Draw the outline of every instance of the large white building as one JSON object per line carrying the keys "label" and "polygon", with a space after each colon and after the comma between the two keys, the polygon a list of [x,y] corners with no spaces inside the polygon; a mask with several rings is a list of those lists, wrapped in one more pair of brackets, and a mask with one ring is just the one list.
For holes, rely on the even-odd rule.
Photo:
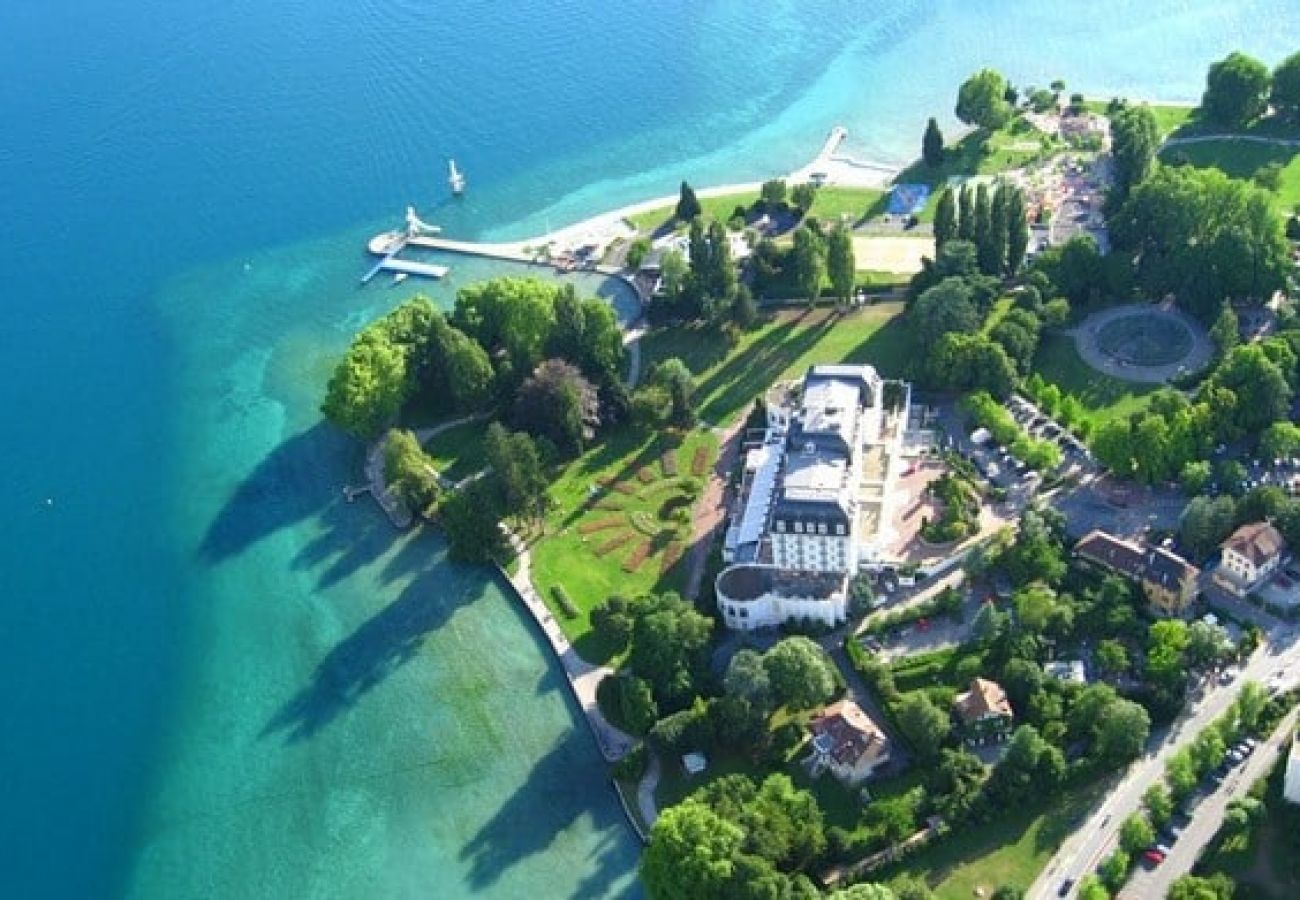
{"label": "large white building", "polygon": [[[880,445],[885,417],[884,383],[872,366],[821,365],[812,367],[801,382],[778,385],[767,396],[767,426],[762,443],[748,450],[740,495],[726,534],[723,559],[731,565],[717,577],[716,592],[723,620],[729,627],[748,630],[802,618],[834,626],[847,618],[848,582],[872,547],[862,524],[863,459],[868,448]],[[902,385],[903,421],[910,392]]]}

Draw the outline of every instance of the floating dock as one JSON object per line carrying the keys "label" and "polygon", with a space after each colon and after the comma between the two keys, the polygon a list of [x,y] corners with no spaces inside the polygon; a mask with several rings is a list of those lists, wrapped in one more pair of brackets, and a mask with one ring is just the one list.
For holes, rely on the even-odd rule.
{"label": "floating dock", "polygon": [[361,278],[361,284],[366,284],[382,271],[439,279],[445,277],[450,270],[447,266],[408,260],[399,258],[398,254],[410,244],[420,245],[420,239],[397,232],[390,232],[373,237],[368,244],[369,252],[382,258]]}

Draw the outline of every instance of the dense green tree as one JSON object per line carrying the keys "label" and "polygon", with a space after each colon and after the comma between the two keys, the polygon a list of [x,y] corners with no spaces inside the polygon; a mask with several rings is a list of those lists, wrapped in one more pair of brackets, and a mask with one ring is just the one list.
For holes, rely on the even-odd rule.
{"label": "dense green tree", "polygon": [[1111,894],[1101,882],[1097,874],[1089,873],[1082,878],[1079,883],[1079,900],[1111,900]]}
{"label": "dense green tree", "polygon": [[702,208],[694,190],[687,182],[682,181],[679,192],[679,199],[674,211],[675,219],[682,222],[689,222],[700,216],[702,212]]}
{"label": "dense green tree", "polygon": [[1289,411],[1292,390],[1282,369],[1270,359],[1264,348],[1257,344],[1238,347],[1229,352],[1202,388],[1202,396],[1207,396],[1219,388],[1231,391],[1236,401],[1228,423],[1220,423],[1220,435],[1226,437],[1235,432],[1224,433],[1223,426],[1228,425],[1238,433],[1251,433],[1261,431],[1274,422],[1286,419]]}
{"label": "dense green tree", "polygon": [[1220,313],[1210,331],[1210,336],[1216,347],[1219,356],[1223,357],[1240,343],[1238,318],[1233,309],[1228,303],[1224,303]]}
{"label": "dense green tree", "polygon": [[1127,105],[1111,116],[1112,152],[1114,179],[1107,200],[1111,208],[1116,208],[1122,203],[1133,186],[1145,180],[1153,170],[1160,141],[1159,129],[1153,111],[1146,105]]}
{"label": "dense green tree", "polygon": [[787,194],[787,185],[784,179],[770,179],[762,184],[760,191],[760,200],[767,209],[774,212],[786,204]]}
{"label": "dense green tree", "polygon": [[636,736],[645,736],[655,724],[658,718],[658,708],[649,685],[645,680],[625,674],[608,675],[598,686],[598,698],[602,710],[610,714],[615,725]]}
{"label": "dense green tree", "polygon": [[1103,261],[1095,240],[1090,234],[1081,234],[1073,237],[1061,245],[1049,248],[1036,256],[1035,266],[1047,274],[1055,288],[1073,304],[1084,305],[1096,302],[1101,299],[1106,287]]}
{"label": "dense green tree", "polygon": [[730,319],[735,326],[743,330],[751,329],[758,320],[759,313],[754,296],[747,284],[738,284],[731,304]]}
{"label": "dense green tree", "polygon": [[1137,260],[1135,275],[1138,287],[1152,296],[1176,295],[1182,306],[1208,323],[1217,314],[1223,301],[1238,298],[1264,300],[1283,287],[1288,269],[1288,246],[1270,194],[1255,185],[1230,178],[1218,170],[1189,167],[1161,167],[1134,189],[1110,222],[1114,245]]}
{"label": "dense green tree", "polygon": [[1180,519],[1179,530],[1181,540],[1188,548],[1194,558],[1204,558],[1230,534],[1234,526],[1236,506],[1231,497],[1223,496],[1216,498],[1200,496],[1193,498],[1185,508]]}
{"label": "dense green tree", "polygon": [[1235,885],[1231,878],[1223,873],[1216,873],[1211,876],[1205,877],[1188,874],[1181,876],[1173,882],[1167,895],[1167,900],[1232,900],[1235,895]]}
{"label": "dense green tree", "polygon": [[689,426],[695,421],[694,379],[686,365],[678,357],[671,357],[656,364],[649,377],[648,384],[663,389],[667,394],[670,405],[669,419],[678,426]]}
{"label": "dense green tree", "polygon": [[649,681],[658,702],[669,708],[682,708],[696,692],[697,680],[705,675],[712,621],[697,611],[692,604],[671,593],[643,597],[636,600],[631,645],[626,662],[629,671]]}
{"label": "dense green tree", "polygon": [[1212,470],[1209,461],[1203,460],[1196,460],[1185,463],[1179,474],[1180,484],[1187,495],[1193,497],[1203,493],[1209,486],[1212,476]]}
{"label": "dense green tree", "polygon": [[674,249],[664,252],[660,262],[660,273],[663,285],[663,291],[670,304],[676,305],[679,301],[685,285],[686,276],[689,272],[689,265],[685,257],[680,250]]}
{"label": "dense green tree", "polygon": [[745,699],[759,708],[769,710],[775,705],[773,688],[762,654],[750,649],[742,649],[735,654],[728,666],[724,680],[725,691],[728,695]]}
{"label": "dense green tree", "polygon": [[600,641],[617,652],[625,648],[631,635],[634,622],[633,602],[620,595],[614,595],[592,609],[590,616],[593,630]]}
{"label": "dense green tree", "polygon": [[1097,870],[1102,882],[1113,892],[1118,892],[1127,880],[1133,859],[1128,852],[1122,849],[1117,849],[1103,860]]}
{"label": "dense green tree", "polygon": [[1232,649],[1232,643],[1225,629],[1219,625],[1197,620],[1188,626],[1188,642],[1185,653],[1185,659],[1192,667],[1203,667],[1216,665],[1226,660]]}
{"label": "dense green tree", "polygon": [[933,347],[923,371],[927,385],[940,390],[982,390],[1000,399],[1009,396],[1017,381],[1018,375],[1015,364],[1001,345],[983,334],[963,334],[954,331],[944,334]]}
{"label": "dense green tree", "polygon": [[1131,664],[1128,652],[1123,643],[1114,639],[1107,639],[1099,642],[1096,650],[1095,661],[1102,674],[1113,677],[1125,674],[1129,671]]}
{"label": "dense green tree", "polygon": [[830,234],[827,241],[827,268],[833,296],[840,302],[847,304],[852,299],[856,276],[856,266],[853,243],[849,231],[842,227],[836,227]]}
{"label": "dense green tree", "polygon": [[935,803],[941,815],[950,822],[963,822],[973,815],[981,800],[981,790],[987,776],[986,768],[979,758],[965,749],[944,749],[941,753],[938,766],[933,771],[932,795],[936,795]]}
{"label": "dense green tree", "polygon": [[449,543],[449,554],[454,560],[471,563],[503,562],[508,557],[509,544],[500,526],[499,492],[489,479],[477,479],[452,493],[439,505],[439,519]]}
{"label": "dense green tree", "polygon": [[1000,184],[990,194],[990,206],[988,230],[979,243],[980,269],[990,276],[1001,276],[1006,269],[1008,246],[1009,214],[1008,204],[1011,187]]}
{"label": "dense green tree", "polygon": [[1047,510],[1032,509],[1023,513],[1014,542],[1004,551],[1000,561],[1015,585],[1025,585],[1037,581],[1050,585],[1058,585],[1065,574],[1066,565],[1059,531]]}
{"label": "dense green tree", "polygon": [[1066,765],[1061,750],[1047,742],[1032,725],[1020,725],[1013,734],[1003,757],[994,768],[985,789],[993,803],[1008,806],[1024,802],[1035,796],[1047,793],[1059,786],[1066,773]]}
{"label": "dense green tree", "polygon": [[906,695],[897,708],[895,716],[901,731],[921,758],[933,758],[938,754],[943,741],[952,729],[949,714],[935,705],[925,693],[914,692]]}
{"label": "dense green tree", "polygon": [[707,804],[693,798],[663,811],[653,827],[640,866],[642,884],[652,900],[677,900],[683,896],[704,900],[725,900],[739,850],[744,838],[744,830],[715,813]]}
{"label": "dense green tree", "polygon": [[957,207],[953,189],[946,187],[940,192],[936,202],[935,220],[933,226],[935,239],[936,251],[940,250],[947,242],[956,238],[958,234]]}
{"label": "dense green tree", "polygon": [[975,220],[974,207],[975,197],[973,189],[968,185],[963,185],[958,196],[957,237],[960,241],[973,242],[975,238]]}
{"label": "dense green tree", "polygon": [[1264,687],[1255,681],[1247,681],[1242,687],[1236,702],[1237,719],[1242,729],[1248,732],[1253,732],[1259,724],[1260,717],[1268,702],[1268,694]]}
{"label": "dense green tree", "polygon": [[827,900],[897,900],[897,895],[886,885],[875,883],[861,883],[845,888],[836,890],[827,895]]}
{"label": "dense green tree", "polygon": [[944,139],[935,118],[931,117],[927,123],[922,142],[922,158],[925,164],[932,169],[936,169],[942,165],[944,157]]}
{"label": "dense green tree", "polygon": [[986,275],[998,275],[1001,269],[1000,260],[996,255],[993,235],[992,208],[992,196],[987,185],[981,182],[976,188],[973,214],[974,220],[972,239],[976,245],[979,271]]}
{"label": "dense green tree", "polygon": [[517,426],[533,435],[550,439],[563,454],[574,455],[580,454],[600,423],[598,400],[596,390],[582,375],[577,368],[561,360],[553,359],[541,363],[519,389],[511,419]]}
{"label": "dense green tree", "polygon": [[1024,260],[1029,240],[1029,230],[1025,200],[1023,191],[1018,188],[1007,186],[1002,189],[1007,191],[1007,229],[1005,273],[1012,278],[1018,274]]}
{"label": "dense green tree", "polygon": [[388,431],[384,451],[384,473],[386,485],[409,507],[418,513],[424,513],[434,505],[440,495],[440,485],[431,461],[412,432],[396,429]]}
{"label": "dense green tree", "polygon": [[1158,827],[1163,826],[1173,815],[1173,801],[1167,788],[1162,783],[1157,783],[1150,786],[1143,796],[1143,802],[1151,822]]}
{"label": "dense green tree", "polygon": [[829,699],[836,687],[834,666],[822,649],[811,639],[801,636],[791,636],[780,641],[763,655],[763,666],[768,675],[773,696],[778,703],[794,709],[808,709],[821,705]]}
{"label": "dense green tree", "polygon": [[336,426],[356,436],[367,439],[377,436],[385,426],[394,421],[410,390],[407,374],[407,356],[402,347],[392,342],[384,335],[367,329],[359,335],[335,370],[329,382],[322,410],[327,419]]}
{"label": "dense green tree", "polygon": [[[897,900],[934,900],[934,896],[923,876],[904,874],[896,876],[888,883],[888,887],[892,890]],[[1001,900],[1022,900],[1022,898],[1005,897]]]}
{"label": "dense green tree", "polygon": [[1013,113],[1012,105],[1006,100],[1007,82],[1001,74],[989,69],[984,69],[967,79],[960,87],[955,112],[958,119],[966,124],[989,130],[996,130],[1007,124]]}
{"label": "dense green tree", "polygon": [[[1016,363],[1022,372],[1028,371],[1033,361],[1038,346],[1040,323],[1033,314],[1021,309],[1015,309],[1006,314],[989,333],[990,337],[1002,346]],[[1057,412],[1058,406],[1053,403],[1053,412]]]}
{"label": "dense green tree", "polygon": [[972,300],[969,286],[962,278],[951,277],[945,279],[923,293],[910,307],[909,316],[915,324],[916,333],[922,347],[931,347],[947,332],[969,333],[976,331],[980,323],[979,314]]}
{"label": "dense green tree", "polygon": [[532,371],[544,357],[545,349],[555,325],[555,308],[560,287],[532,278],[504,277],[469,285],[458,291],[452,316],[452,324],[475,340],[495,359],[501,354],[508,360],[513,371],[522,375]]}
{"label": "dense green tree", "polygon": [[1144,813],[1139,812],[1131,815],[1122,823],[1120,831],[1120,846],[1131,854],[1139,853],[1155,841],[1155,830]]}
{"label": "dense green tree", "polygon": [[791,203],[801,214],[805,214],[812,208],[815,198],[817,188],[813,183],[804,182],[794,186],[791,191]]}
{"label": "dense green tree", "polygon": [[1293,120],[1300,119],[1300,51],[1289,56],[1275,67],[1272,77],[1271,102],[1279,116]]}
{"label": "dense green tree", "polygon": [[470,411],[482,408],[492,396],[495,376],[487,353],[478,343],[457,329],[448,326],[440,330],[435,342],[439,360],[437,364],[445,381],[446,390],[454,408],[460,411]]}
{"label": "dense green tree", "polygon": [[1185,678],[1185,652],[1188,642],[1187,623],[1177,620],[1168,620],[1154,623],[1150,626],[1149,632],[1147,658],[1147,674],[1152,680],[1166,685],[1181,683]]}
{"label": "dense green tree", "polygon": [[796,287],[800,297],[807,300],[810,305],[815,304],[820,296],[823,282],[826,276],[826,250],[824,241],[820,235],[805,225],[802,225],[794,231],[792,259]]}
{"label": "dense green tree", "polygon": [[1235,128],[1247,125],[1267,112],[1271,77],[1269,71],[1263,63],[1241,52],[1232,52],[1227,57],[1212,64],[1207,75],[1207,83],[1201,104],[1202,111],[1210,119],[1222,125]]}
{"label": "dense green tree", "polygon": [[507,515],[539,517],[545,508],[547,477],[536,445],[528,434],[521,432],[509,433],[500,423],[492,422],[486,431],[484,445],[484,456],[502,490],[502,512]]}

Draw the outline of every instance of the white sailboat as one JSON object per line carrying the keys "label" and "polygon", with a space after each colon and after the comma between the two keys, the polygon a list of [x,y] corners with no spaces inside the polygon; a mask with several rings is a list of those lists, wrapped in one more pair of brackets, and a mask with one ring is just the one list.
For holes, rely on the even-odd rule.
{"label": "white sailboat", "polygon": [[448,162],[449,172],[449,176],[448,180],[453,194],[458,196],[463,193],[465,186],[465,177],[458,169],[454,160],[449,158]]}

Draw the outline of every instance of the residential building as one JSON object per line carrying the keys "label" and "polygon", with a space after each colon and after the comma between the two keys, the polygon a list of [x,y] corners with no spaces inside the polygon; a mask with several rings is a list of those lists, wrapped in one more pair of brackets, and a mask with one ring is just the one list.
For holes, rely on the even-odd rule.
{"label": "residential building", "polygon": [[981,744],[988,740],[1000,740],[1009,734],[1014,717],[1013,711],[1004,689],[996,682],[977,677],[972,680],[968,691],[957,696],[954,701],[954,710],[961,724],[964,735],[969,742]]}
{"label": "residential building", "polygon": [[909,388],[901,386],[902,409],[891,415],[884,403],[885,383],[871,366],[817,365],[810,368],[801,382],[779,383],[765,396],[767,419],[763,442],[747,452],[738,499],[733,509],[724,541],[724,560],[730,564],[716,579],[716,594],[723,621],[728,627],[745,630],[777,625],[798,618],[833,626],[847,619],[848,582],[863,563],[878,558],[875,524],[881,520],[883,484],[864,477],[864,458],[871,449],[897,442],[903,429],[884,427],[892,415],[906,423]]}
{"label": "residential building", "polygon": [[812,754],[809,760],[814,774],[824,769],[831,771],[834,776],[850,784],[856,784],[868,778],[889,761],[891,756],[891,743],[881,727],[857,704],[850,700],[842,700],[827,707],[810,721],[809,726],[812,736]]}
{"label": "residential building", "polygon": [[1140,584],[1153,612],[1158,615],[1171,617],[1185,615],[1197,593],[1199,569],[1172,551],[1159,547],[1145,547],[1131,541],[1122,539],[1101,530],[1093,530],[1079,540],[1074,549],[1075,555],[1108,570],[1121,575]]}
{"label": "residential building", "polygon": [[1278,530],[1268,522],[1255,522],[1241,526],[1222,544],[1222,560],[1218,572],[1227,586],[1239,594],[1245,594],[1260,582],[1271,576],[1281,565],[1285,558],[1286,544]]}
{"label": "residential building", "polygon": [[1043,664],[1043,672],[1048,676],[1063,681],[1084,685],[1088,683],[1085,666],[1082,660],[1062,660],[1050,661]]}

